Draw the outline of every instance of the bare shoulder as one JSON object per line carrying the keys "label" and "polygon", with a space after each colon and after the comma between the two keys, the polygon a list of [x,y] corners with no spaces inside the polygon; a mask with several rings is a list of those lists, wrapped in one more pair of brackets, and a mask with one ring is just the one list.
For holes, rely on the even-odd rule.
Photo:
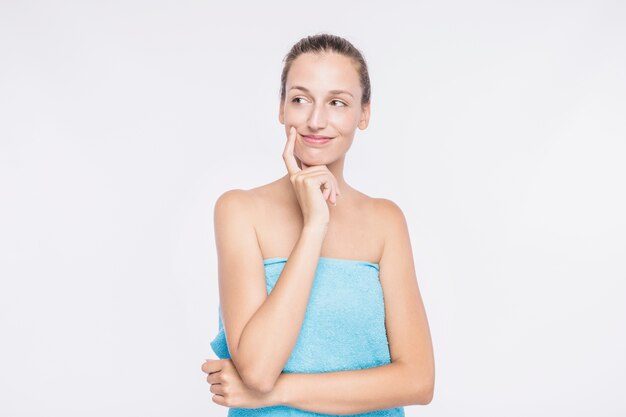
{"label": "bare shoulder", "polygon": [[255,189],[245,190],[247,189],[231,189],[222,193],[216,200],[214,206],[214,211],[216,218],[219,216],[225,216],[241,218],[241,216],[247,216],[254,212],[254,208],[256,205],[257,198]]}
{"label": "bare shoulder", "polygon": [[410,240],[407,220],[404,212],[399,205],[390,199],[382,198],[375,198],[373,201],[374,212],[377,220],[376,224],[382,241],[382,246],[381,265],[390,262],[398,262],[398,258],[401,258],[403,262],[410,260],[412,261]]}
{"label": "bare shoulder", "polygon": [[232,189],[224,192],[219,196],[215,202],[213,215],[214,229],[216,239],[218,254],[224,251],[221,249],[225,246],[234,246],[241,245],[244,238],[248,247],[252,249],[256,243],[256,231],[254,223],[254,215],[255,199],[253,194],[250,190],[236,189]]}
{"label": "bare shoulder", "polygon": [[224,192],[217,199],[216,204],[231,206],[234,208],[248,209],[252,212],[256,209],[258,209],[261,205],[268,204],[276,200],[279,195],[284,194],[280,188],[280,179],[272,182],[248,189],[231,189]]}
{"label": "bare shoulder", "polygon": [[230,207],[235,206],[242,205],[249,196],[248,194],[248,190],[238,189],[231,189],[222,193],[216,200],[215,204],[215,208],[222,208],[225,206],[232,206]]}
{"label": "bare shoulder", "polygon": [[389,199],[383,198],[371,198],[376,211],[377,211],[377,215],[382,216],[387,219],[394,220],[404,220],[404,214],[402,210],[398,204],[393,201]]}
{"label": "bare shoulder", "polygon": [[382,198],[373,198],[373,205],[375,214],[379,221],[380,226],[384,232],[383,236],[387,237],[391,234],[396,233],[394,234],[401,233],[408,229],[406,218],[403,211],[399,205],[390,199]]}

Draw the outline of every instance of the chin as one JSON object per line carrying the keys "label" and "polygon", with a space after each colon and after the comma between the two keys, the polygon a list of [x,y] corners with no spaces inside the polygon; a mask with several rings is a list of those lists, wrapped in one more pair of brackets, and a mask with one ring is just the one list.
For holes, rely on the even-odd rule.
{"label": "chin", "polygon": [[327,161],[321,160],[314,160],[308,161],[304,160],[306,161],[301,161],[308,166],[312,166],[327,165],[331,162]]}

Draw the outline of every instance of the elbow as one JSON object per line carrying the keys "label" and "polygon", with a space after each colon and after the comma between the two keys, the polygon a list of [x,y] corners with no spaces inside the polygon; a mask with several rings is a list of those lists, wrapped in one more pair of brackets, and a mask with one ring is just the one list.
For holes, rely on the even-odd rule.
{"label": "elbow", "polygon": [[434,364],[431,363],[430,367],[418,366],[408,366],[408,374],[407,378],[413,383],[409,384],[413,387],[412,392],[412,404],[417,405],[427,405],[431,403],[434,397],[435,375],[435,371]]}
{"label": "elbow", "polygon": [[245,375],[241,375],[242,380],[247,387],[252,390],[259,393],[264,394],[270,393],[274,388],[276,381],[276,379],[265,376],[261,376],[254,374],[249,373]]}
{"label": "elbow", "polygon": [[431,403],[434,395],[434,384],[429,384],[419,389],[416,398],[416,404],[419,405],[427,405]]}
{"label": "elbow", "polygon": [[257,366],[249,366],[254,364],[253,362],[249,363],[245,363],[237,352],[233,352],[231,358],[244,385],[249,388],[249,389],[258,393],[265,394],[271,392],[274,388],[277,378],[272,378],[270,373],[265,369],[261,369]]}
{"label": "elbow", "polygon": [[417,389],[414,390],[414,399],[413,401],[415,405],[427,405],[431,403],[434,395],[434,378],[430,378],[427,380],[420,380]]}
{"label": "elbow", "polygon": [[413,387],[412,392],[412,405],[427,405],[431,403],[434,396],[434,387],[435,383],[434,372],[430,372],[426,374],[424,372],[412,371],[409,374],[409,378],[412,382],[411,386]]}

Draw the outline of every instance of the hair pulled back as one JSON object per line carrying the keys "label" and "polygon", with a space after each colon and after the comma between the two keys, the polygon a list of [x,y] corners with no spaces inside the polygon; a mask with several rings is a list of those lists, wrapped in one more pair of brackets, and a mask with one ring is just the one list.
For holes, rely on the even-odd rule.
{"label": "hair pulled back", "polygon": [[351,43],[347,40],[339,36],[324,33],[304,37],[295,44],[283,59],[284,65],[281,77],[280,99],[284,101],[286,92],[285,90],[287,76],[293,62],[300,55],[306,53],[311,53],[320,54],[326,52],[332,52],[340,54],[351,59],[354,63],[360,80],[360,85],[362,90],[361,105],[369,103],[371,95],[371,88],[367,64],[361,52]]}

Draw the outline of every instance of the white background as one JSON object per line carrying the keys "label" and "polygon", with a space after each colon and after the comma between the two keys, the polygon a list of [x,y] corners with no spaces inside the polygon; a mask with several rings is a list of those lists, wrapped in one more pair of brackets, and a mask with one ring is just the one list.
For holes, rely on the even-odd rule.
{"label": "white background", "polygon": [[215,356],[208,345],[217,332],[217,279],[212,217],[215,198],[230,188],[250,188],[275,180],[286,172],[281,156],[286,134],[278,121],[278,96],[283,56],[303,36],[327,31],[345,37],[363,52],[369,64],[372,87],[372,117],[368,130],[358,131],[346,161],[346,180],[367,195],[389,198],[401,206],[409,223],[419,282],[429,318],[436,357],[436,394],[431,405],[406,407],[407,416],[625,416],[623,392],[626,369],[625,305],[626,205],[626,3],[619,1],[567,1],[297,2],[101,1],[0,1],[0,416],[225,416],[227,409],[213,403],[200,365]]}

